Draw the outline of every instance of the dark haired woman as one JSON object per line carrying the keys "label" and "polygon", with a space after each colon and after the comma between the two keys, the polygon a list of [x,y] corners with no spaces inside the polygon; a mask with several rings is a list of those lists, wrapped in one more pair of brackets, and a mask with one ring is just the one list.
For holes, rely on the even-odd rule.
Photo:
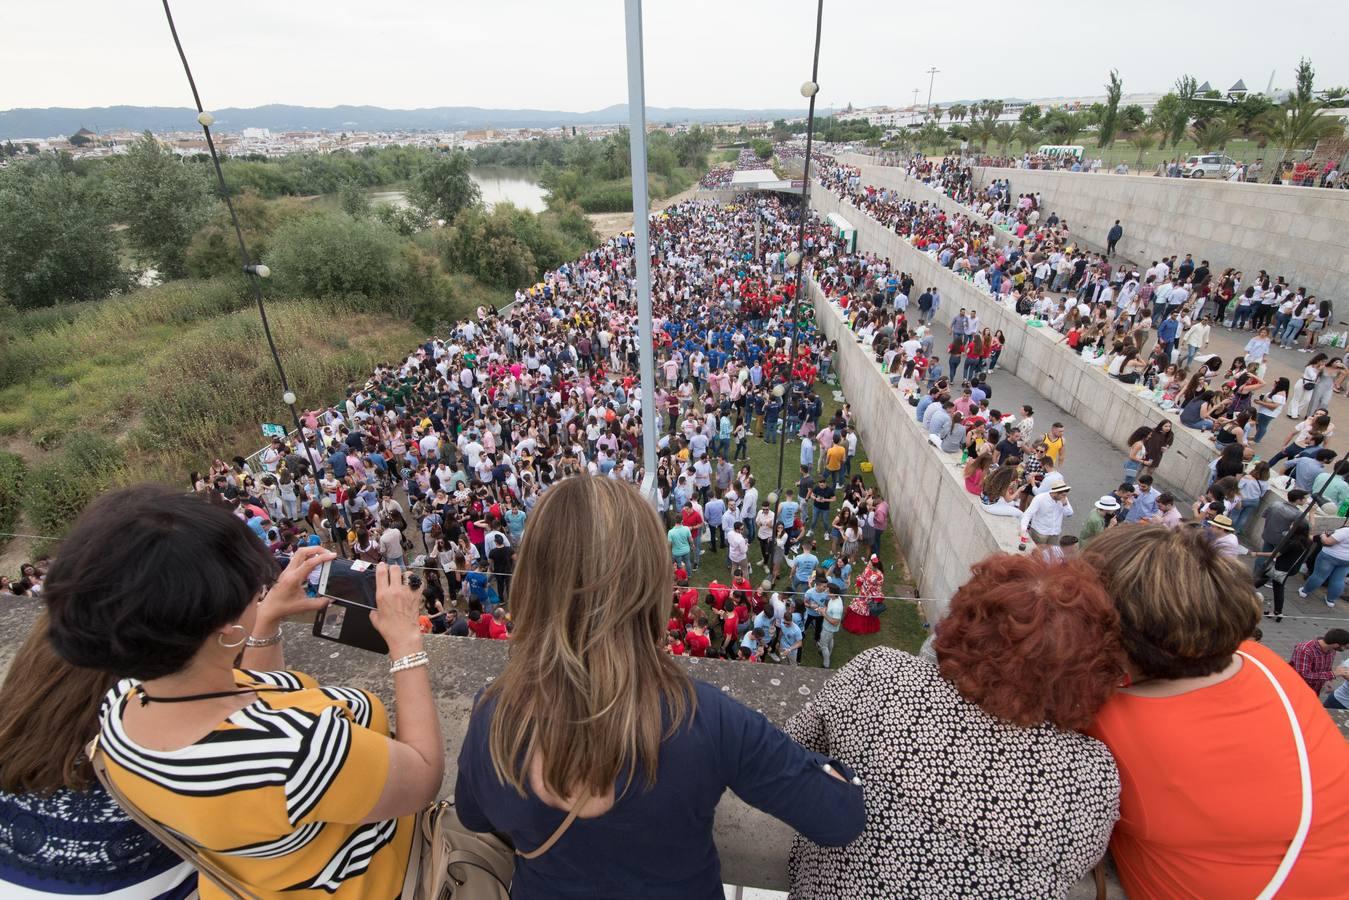
{"label": "dark haired woman", "polygon": [[69,666],[55,654],[48,638],[47,616],[42,615],[14,656],[2,689],[6,702],[0,709],[0,823],[0,895],[13,898],[100,897],[112,896],[172,900],[193,896],[198,882],[194,870],[129,819],[96,780],[84,748],[98,730],[98,705],[117,678],[105,672]]}
{"label": "dark haired woman", "polygon": [[390,648],[399,727],[396,741],[389,737],[388,715],[378,698],[360,689],[318,687],[310,677],[284,670],[280,622],[321,609],[325,599],[305,596],[307,575],[335,555],[318,547],[300,549],[281,573],[245,524],[216,505],[165,488],[143,485],[107,493],[80,515],[52,568],[46,592],[53,648],[70,664],[127,677],[107,694],[98,744],[114,786],[146,816],[189,840],[247,891],[264,896],[394,897],[402,890],[413,841],[414,815],[436,796],[442,776],[444,750],[418,627],[419,598],[396,568],[380,566],[376,572],[378,609],[370,618]]}
{"label": "dark haired woman", "polygon": [[1172,445],[1174,438],[1172,423],[1168,420],[1164,420],[1154,427],[1144,440],[1144,449],[1148,462],[1142,471],[1147,474],[1154,474],[1161,463],[1167,449]]}
{"label": "dark haired woman", "polygon": [[876,647],[855,658],[828,682],[812,704],[789,721],[787,732],[808,749],[839,756],[867,784],[867,830],[846,848],[828,849],[797,837],[789,864],[793,897],[802,900],[842,897],[960,897],[1037,898],[1063,897],[1103,854],[1118,812],[1119,776],[1109,752],[1099,743],[1078,733],[1112,693],[1123,672],[1116,613],[1098,579],[1082,563],[1055,563],[1045,556],[998,555],[975,565],[971,579],[953,596],[947,616],[935,627],[936,666],[896,649]]}

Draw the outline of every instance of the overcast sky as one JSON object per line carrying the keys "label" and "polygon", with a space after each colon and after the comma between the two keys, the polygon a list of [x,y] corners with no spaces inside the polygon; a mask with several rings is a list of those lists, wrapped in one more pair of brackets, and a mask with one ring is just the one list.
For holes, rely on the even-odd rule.
{"label": "overcast sky", "polygon": [[[228,0],[176,0],[177,23],[207,108],[284,103],[317,106],[364,104],[403,108],[458,105],[586,111],[625,101],[626,93],[622,0],[489,0],[472,4],[427,0]],[[1312,6],[1293,16],[1263,0],[1229,0],[1221,4],[1145,0],[1129,3],[1056,4],[974,0],[914,4],[883,0],[826,0],[820,72],[822,105],[906,104],[928,95],[927,67],[938,66],[933,100],[1099,94],[1110,67],[1119,68],[1126,93],[1164,91],[1185,71],[1224,89],[1239,77],[1253,89],[1263,89],[1275,68],[1277,86],[1290,86],[1298,56],[1310,56],[1318,70],[1317,87],[1349,83],[1349,54],[1344,53],[1347,15],[1323,15]],[[0,107],[190,105],[191,98],[156,0],[7,1],[0,30],[0,56],[9,71],[0,82]],[[655,106],[803,108],[798,85],[809,76],[815,5],[811,0],[649,0],[645,4],[647,104]]]}

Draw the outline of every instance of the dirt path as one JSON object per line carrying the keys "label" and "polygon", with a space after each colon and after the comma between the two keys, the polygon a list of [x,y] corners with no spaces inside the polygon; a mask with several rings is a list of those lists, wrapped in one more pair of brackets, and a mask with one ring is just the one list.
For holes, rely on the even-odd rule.
{"label": "dirt path", "polygon": [[[588,217],[602,240],[633,229],[634,216],[632,212],[600,213],[588,214]],[[652,205],[652,212],[657,211],[694,197],[699,187],[695,185],[684,191]]]}

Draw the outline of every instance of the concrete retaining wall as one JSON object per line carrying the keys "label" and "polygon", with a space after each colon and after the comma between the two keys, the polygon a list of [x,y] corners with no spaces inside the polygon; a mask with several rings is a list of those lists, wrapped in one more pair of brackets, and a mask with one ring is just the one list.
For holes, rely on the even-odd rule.
{"label": "concrete retaining wall", "polygon": [[[1139,425],[1152,425],[1168,417],[1174,421],[1175,440],[1157,475],[1191,496],[1202,494],[1208,484],[1208,464],[1215,454],[1211,443],[1197,432],[1180,426],[1175,414],[1162,411],[1147,396],[1141,395],[1066,349],[1059,335],[1050,329],[1030,327],[1019,315],[955,274],[846,201],[815,185],[810,204],[823,215],[837,211],[858,229],[858,251],[876,253],[913,275],[916,291],[935,284],[943,295],[937,318],[947,326],[960,307],[974,311],[989,330],[1002,330],[1008,340],[999,364],[1125,452],[1127,438]],[[915,180],[904,183],[900,172],[895,189],[919,199],[940,199],[941,195]]]}
{"label": "concrete retaining wall", "polygon": [[1286,277],[1293,286],[1304,286],[1319,297],[1338,302],[1341,318],[1349,291],[1349,191],[1216,181],[993,168],[975,168],[975,185],[985,186],[994,178],[1008,178],[1012,193],[1040,192],[1046,209],[1056,213],[1093,244],[1105,245],[1107,231],[1118,218],[1126,231],[1117,250],[1144,265],[1169,253],[1192,253],[1196,262],[1208,258],[1215,275],[1231,265],[1251,277],[1261,270]]}
{"label": "concrete retaining wall", "polygon": [[874,466],[875,476],[892,508],[891,522],[922,597],[949,598],[967,578],[970,566],[994,552],[1017,552],[1020,520],[986,514],[979,499],[966,491],[958,454],[944,454],[929,442],[926,431],[914,417],[914,409],[890,384],[870,348],[859,343],[840,312],[812,282],[816,319],[823,333],[840,346],[834,364],[855,415],[854,422]]}

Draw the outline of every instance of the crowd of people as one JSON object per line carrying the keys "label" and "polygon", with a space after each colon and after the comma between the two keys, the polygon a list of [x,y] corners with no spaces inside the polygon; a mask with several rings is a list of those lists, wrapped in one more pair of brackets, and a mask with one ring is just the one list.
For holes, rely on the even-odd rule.
{"label": "crowd of people", "polygon": [[[912,278],[885,261],[865,256],[850,272],[835,267],[839,281],[824,277],[860,340],[873,346],[899,388],[917,404],[916,415],[940,450],[961,454],[966,485],[992,515],[1020,516],[1023,532],[1034,543],[1083,545],[1114,525],[1141,522],[1177,527],[1186,521],[1201,526],[1223,553],[1237,557],[1249,552],[1239,539],[1263,504],[1302,510],[1317,500],[1316,514],[1344,515],[1349,470],[1327,446],[1335,430],[1327,405],[1349,375],[1342,360],[1314,350],[1332,315],[1330,304],[1263,272],[1245,286],[1240,272],[1213,273],[1207,260],[1171,257],[1157,261],[1142,275],[1113,261],[1113,245],[1122,235],[1118,222],[1106,237],[1107,253],[1086,251],[1053,212],[1041,219],[1042,201],[1032,193],[1014,196],[1006,179],[976,189],[972,170],[953,161],[916,160],[911,172],[970,209],[971,217],[862,183],[860,170],[824,159],[820,168],[822,184],[1040,326],[1062,332],[1061,343],[1124,383],[1147,389],[1161,409],[1176,412],[1133,432],[1120,486],[1093,502],[1078,536],[1062,536],[1062,519],[1074,514],[1065,482],[1046,446],[1051,432],[1035,432],[1011,410],[998,410],[983,373],[995,367],[1006,337],[983,327],[976,314],[961,309],[953,316],[946,362],[923,325],[942,301],[938,289],[927,286],[917,298]],[[1309,576],[1301,597],[1326,587],[1325,604],[1335,608],[1347,569],[1339,565],[1338,541],[1290,533],[1293,518],[1273,517],[1281,526],[1257,553],[1257,584],[1273,583],[1274,597],[1265,614],[1283,620],[1284,576],[1302,570]],[[1152,477],[1174,439],[1175,427],[1210,432],[1214,447],[1207,492],[1190,505],[1154,486]],[[1305,340],[1300,349],[1313,355],[1296,383],[1267,373],[1271,341],[1293,348]],[[1253,335],[1231,365],[1205,350],[1212,329],[1222,324],[1239,331],[1249,322]],[[1283,414],[1296,422],[1267,460],[1257,459],[1257,446]],[[1273,476],[1282,476],[1288,500],[1266,501]],[[1276,545],[1281,547],[1277,579],[1264,575]],[[1000,247],[1001,231],[1014,235]]]}
{"label": "crowd of people", "polygon": [[[1332,303],[1263,270],[1251,278],[1231,267],[1219,272],[1206,261],[1177,253],[1154,261],[1142,272],[1114,258],[1113,251],[1124,230],[1118,221],[1105,237],[1106,253],[1090,251],[1036,193],[1014,195],[1006,178],[977,188],[971,168],[950,160],[916,162],[910,172],[969,209],[971,215],[949,214],[932,201],[915,202],[886,189],[862,184],[860,170],[826,161],[821,164],[821,182],[976,286],[1036,324],[1061,332],[1064,345],[1125,383],[1148,388],[1161,408],[1177,410],[1184,426],[1213,431],[1221,448],[1224,428],[1243,446],[1260,441],[1279,414],[1301,421],[1305,409],[1323,415],[1332,391],[1343,391],[1348,372],[1343,361],[1317,351],[1334,318]],[[1270,376],[1267,367],[1272,345],[1314,354],[1298,378]],[[1228,364],[1207,350],[1215,328],[1252,332],[1241,353]]]}
{"label": "crowd of people", "polygon": [[708,190],[727,189],[732,186],[732,180],[736,171],[770,168],[771,161],[761,159],[751,148],[745,148],[740,150],[735,160],[731,163],[714,165],[702,177],[699,182],[700,187]]}
{"label": "crowd of people", "polygon": [[[622,235],[546,276],[505,311],[484,310],[351,388],[340,405],[303,413],[304,440],[277,438],[257,459],[215,460],[184,492],[138,485],[100,499],[79,519],[57,557],[25,569],[19,585],[47,608],[9,673],[0,732],[0,821],[79,824],[56,841],[6,842],[0,825],[0,878],[43,897],[64,881],[173,899],[191,894],[196,875],[154,841],[190,842],[242,892],[266,896],[396,896],[418,878],[423,835],[435,835],[445,750],[428,671],[458,646],[425,644],[428,630],[511,640],[506,667],[476,702],[458,758],[456,818],[464,829],[497,836],[515,897],[721,896],[712,814],[726,787],[798,832],[788,868],[795,896],[1064,896],[1110,850],[1129,897],[1333,894],[1344,863],[1341,837],[1349,822],[1349,750],[1319,702],[1349,635],[1336,628],[1296,649],[1291,667],[1258,643],[1261,608],[1248,573],[1231,558],[1227,459],[1220,456],[1199,527],[1188,527],[1151,476],[1170,443],[1170,420],[1136,433],[1121,490],[1095,502],[1078,551],[1061,534],[1071,488],[1060,470],[1070,450],[1061,423],[1036,428],[1032,407],[1000,413],[987,378],[1004,341],[962,309],[942,349],[926,327],[943,298],[874,254],[851,252],[813,219],[797,247],[798,209],[776,201],[724,206],[689,200],[652,219],[652,284],[659,426],[655,511],[637,489],[645,481],[631,239]],[[801,661],[812,643],[827,667],[838,631],[875,632],[886,605],[882,544],[892,511],[859,472],[856,424],[846,403],[827,416],[816,382],[829,378],[837,349],[818,333],[785,256],[804,252],[811,273],[898,386],[939,448],[965,454],[965,486],[994,514],[1017,516],[1037,552],[994,556],[975,567],[917,656],[881,646],[853,658],[783,730],[672,662],[674,655]],[[319,567],[342,554],[372,565],[399,726],[368,689],[320,684],[284,666],[282,621],[312,615],[328,601],[307,589]],[[940,260],[1016,303],[1038,287],[1026,252],[999,250],[995,225],[861,185],[857,173],[825,160],[821,179]],[[772,498],[747,461],[749,441],[793,442],[800,476]],[[1349,572],[1349,527],[1322,539],[1314,576],[1337,594]],[[1289,548],[1278,533],[1259,571],[1268,578],[1287,571]],[[724,555],[729,581],[692,585],[708,554]],[[102,785],[154,823],[153,837],[126,819]],[[1318,419],[1296,445],[1315,450],[1330,428]],[[1317,472],[1295,463],[1314,490],[1349,472]],[[1028,243],[1059,225],[1034,220]],[[81,752],[97,731],[96,768]],[[1349,706],[1338,687],[1324,704]]]}
{"label": "crowd of people", "polygon": [[[631,238],[622,234],[519,294],[507,311],[483,310],[442,338],[430,338],[400,362],[380,366],[336,406],[302,412],[303,436],[277,437],[252,459],[219,460],[189,478],[193,490],[230,509],[276,554],[318,545],[360,562],[414,567],[425,598],[422,626],[429,632],[509,640],[514,628],[511,588],[517,550],[538,497],[567,476],[586,473],[641,485],[642,431]],[[800,664],[813,646],[828,668],[838,630],[875,633],[885,607],[881,559],[890,506],[861,476],[852,410],[846,403],[827,414],[816,382],[830,377],[835,348],[820,337],[784,260],[797,238],[797,210],[770,199],[721,207],[697,200],[678,204],[653,220],[653,290],[659,443],[655,485],[677,586],[671,599],[666,646],[669,653]],[[781,497],[754,471],[748,448],[781,441],[797,444]],[[832,255],[829,233],[813,220],[807,227],[806,253]],[[706,553],[725,561],[725,580],[697,577]],[[40,594],[38,567],[26,567],[14,593]],[[760,260],[750,252],[753,217],[760,218]]]}

